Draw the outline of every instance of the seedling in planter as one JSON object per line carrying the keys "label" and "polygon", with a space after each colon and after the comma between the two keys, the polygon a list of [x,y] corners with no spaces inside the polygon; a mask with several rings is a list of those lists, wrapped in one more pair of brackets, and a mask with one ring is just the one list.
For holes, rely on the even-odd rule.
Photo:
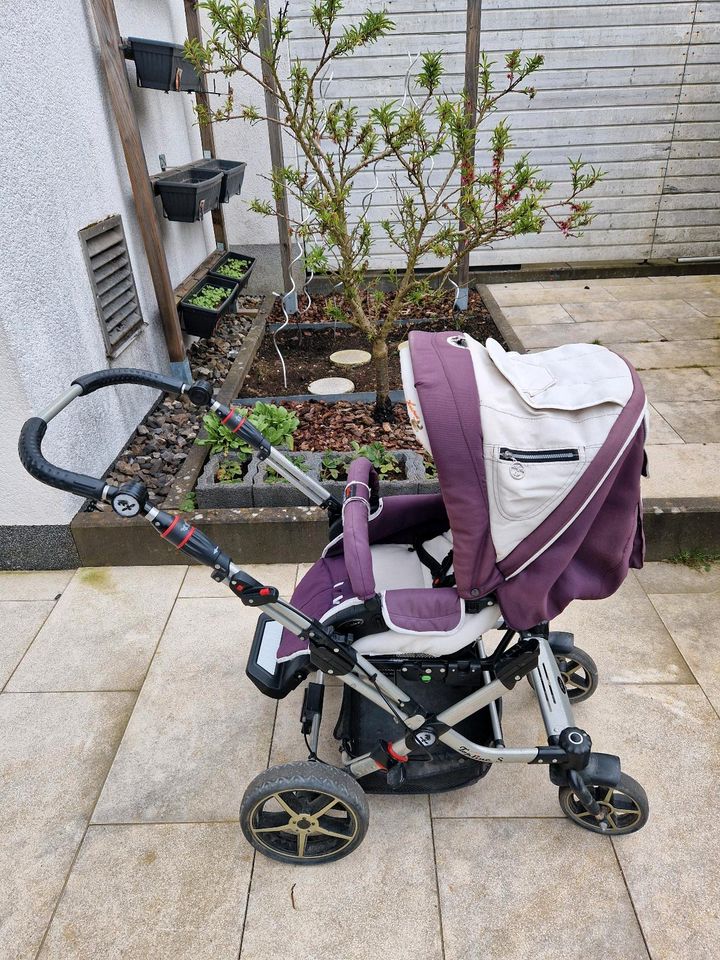
{"label": "seedling in planter", "polygon": [[427,479],[432,480],[437,479],[437,469],[434,460],[427,454],[423,459],[423,463]]}
{"label": "seedling in planter", "polygon": [[215,478],[217,483],[240,483],[246,474],[249,457],[228,459],[219,465]]}
{"label": "seedling in planter", "polygon": [[189,512],[197,509],[197,498],[194,491],[191,491],[186,494],[181,503],[179,509],[183,512]]}
{"label": "seedling in planter", "polygon": [[250,265],[250,261],[241,258],[233,259],[227,261],[221,265],[215,268],[215,272],[231,279],[239,280],[243,278]]}
{"label": "seedling in planter", "polygon": [[[264,479],[264,483],[268,484],[283,483],[289,482],[284,477],[279,474],[272,468],[268,466]],[[297,457],[291,457],[293,464],[304,473],[307,473],[310,469],[301,455]]]}
{"label": "seedling in planter", "polygon": [[[251,409],[239,408],[238,412],[243,415],[258,429],[273,446],[293,449],[293,435],[299,425],[299,419],[291,410],[277,405],[258,402]],[[215,413],[208,413],[203,418],[203,423],[207,436],[195,440],[196,445],[209,445],[212,453],[221,453],[226,454],[231,451],[237,451],[249,456],[253,453],[251,447],[243,441],[223,424]]]}
{"label": "seedling in planter", "polygon": [[207,284],[186,301],[191,305],[200,307],[210,310],[216,310],[228,297],[230,292],[227,288],[214,286]]}
{"label": "seedling in planter", "polygon": [[332,453],[326,453],[321,460],[321,466],[320,477],[321,481],[333,480],[334,481],[339,481],[347,479],[347,473],[348,463],[347,458],[341,455]]}
{"label": "seedling in planter", "polygon": [[387,480],[398,479],[402,478],[402,468],[397,456],[389,452],[382,443],[378,441],[361,446],[354,440],[351,445],[358,457],[367,457],[382,479]]}

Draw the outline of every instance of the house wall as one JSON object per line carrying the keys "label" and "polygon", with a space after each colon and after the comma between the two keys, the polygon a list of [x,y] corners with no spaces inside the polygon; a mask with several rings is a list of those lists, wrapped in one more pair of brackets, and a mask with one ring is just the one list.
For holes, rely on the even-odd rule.
{"label": "house wall", "polygon": [[[0,428],[0,525],[67,524],[79,507],[78,499],[37,483],[22,470],[15,450],[21,423],[63,391],[76,375],[109,366],[137,366],[167,372],[168,358],[121,147],[102,74],[94,25],[87,2],[48,4],[39,0],[29,0],[0,8],[0,45],[4,52],[0,80],[0,155],[2,264],[0,268],[0,369],[5,407]],[[116,359],[108,361],[77,231],[114,213],[122,216],[145,325],[141,335]],[[141,387],[102,391],[76,402],[53,422],[44,446],[49,458],[66,467],[101,476],[156,396]],[[203,156],[198,130],[193,121],[191,96],[136,88],[133,62],[127,64],[150,173],[159,172],[158,153],[165,153],[169,165],[181,164]],[[121,34],[182,42],[186,35],[183,0],[115,0]],[[200,224],[161,223],[171,277],[174,285],[188,275],[215,245],[208,217]]]}
{"label": "house wall", "polygon": [[[498,84],[503,81],[502,56],[514,48],[545,54],[545,65],[531,81],[539,93],[531,103],[518,93],[503,100],[500,113],[509,116],[516,149],[507,155],[511,160],[528,151],[547,179],[557,184],[551,196],[562,196],[569,181],[566,158],[579,155],[602,168],[607,176],[592,192],[597,217],[581,238],[564,240],[557,231],[504,241],[472,255],[473,264],[498,264],[714,256],[720,256],[720,69],[720,2],[582,0],[558,5],[557,0],[482,0],[480,47],[495,61]],[[375,98],[403,98],[409,58],[426,49],[445,51],[445,90],[458,93],[463,87],[467,0],[387,0],[383,5],[396,23],[396,31],[357,56],[335,62],[328,98],[351,97],[365,116]],[[394,195],[389,177],[398,172],[390,162],[378,166],[379,184],[371,214],[378,238],[370,265],[379,268],[404,262],[377,225],[388,214]],[[308,21],[309,0],[298,0],[290,5],[292,21],[291,55],[311,60],[319,55],[319,44]],[[358,17],[367,8],[367,0],[346,0],[339,27]],[[359,175],[353,203],[358,215],[362,198],[374,183],[372,173]],[[449,163],[442,155],[435,164],[437,178]],[[478,156],[489,163],[489,155],[480,138]],[[494,122],[490,117],[482,127],[489,132]]]}

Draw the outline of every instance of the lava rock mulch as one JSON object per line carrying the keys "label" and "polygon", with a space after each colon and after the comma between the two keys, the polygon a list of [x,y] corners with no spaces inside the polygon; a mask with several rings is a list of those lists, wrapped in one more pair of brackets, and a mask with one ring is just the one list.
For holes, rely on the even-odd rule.
{"label": "lava rock mulch", "polygon": [[[372,365],[350,368],[337,367],[329,359],[330,354],[341,349],[368,349],[367,339],[356,330],[342,327],[335,329],[301,330],[291,321],[287,327],[276,334],[276,342],[282,353],[286,368],[287,386],[283,379],[282,366],[275,347],[272,334],[268,329],[242,389],[243,397],[281,397],[308,393],[308,384],[316,379],[332,376],[348,377],[354,383],[356,392],[374,391],[375,383]],[[478,292],[471,292],[468,311],[460,312],[453,309],[453,295],[447,295],[427,307],[406,306],[402,316],[407,320],[420,316],[431,319],[417,328],[426,331],[460,330],[483,342],[490,336],[505,343]],[[397,346],[410,333],[411,324],[395,327],[389,342],[390,388],[401,389],[400,365]],[[327,307],[332,298],[317,297],[306,314],[296,315],[301,322],[328,322]],[[277,322],[284,319],[277,301],[267,323]]]}
{"label": "lava rock mulch", "polygon": [[[203,411],[198,411],[187,398],[176,398],[167,395],[145,417],[122,450],[106,476],[109,483],[118,485],[131,479],[146,483],[152,502],[159,503],[167,496],[174,478],[184,462],[202,424]],[[252,322],[252,318],[233,314],[222,319],[213,338],[197,341],[187,353],[194,379],[208,379],[218,390],[238,353]],[[246,296],[238,298],[238,309],[259,309],[261,297]]]}

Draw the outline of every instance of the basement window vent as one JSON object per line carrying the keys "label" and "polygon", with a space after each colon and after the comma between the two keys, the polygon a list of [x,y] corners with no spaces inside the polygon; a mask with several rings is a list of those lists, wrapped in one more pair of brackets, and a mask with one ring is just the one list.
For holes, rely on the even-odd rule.
{"label": "basement window vent", "polygon": [[144,324],[138,299],[121,218],[117,214],[78,231],[81,241],[108,357],[115,357],[138,336]]}

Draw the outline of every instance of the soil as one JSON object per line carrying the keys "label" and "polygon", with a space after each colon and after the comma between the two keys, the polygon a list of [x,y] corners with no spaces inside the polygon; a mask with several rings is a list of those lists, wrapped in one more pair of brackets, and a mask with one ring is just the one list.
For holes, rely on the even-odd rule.
{"label": "soil", "polygon": [[[243,397],[279,397],[306,394],[310,381],[329,376],[344,376],[353,381],[356,392],[375,391],[375,382],[372,364],[362,367],[344,368],[331,364],[329,354],[341,349],[368,349],[367,339],[356,329],[298,330],[292,322],[275,336],[286,366],[287,384],[283,380],[282,366],[271,333],[267,332],[242,389]],[[491,336],[503,343],[502,337],[485,307],[479,294],[471,292],[469,310],[461,313],[453,310],[453,296],[449,294],[427,308],[405,307],[405,319],[419,316],[433,318],[430,323],[423,323],[419,329],[427,331],[461,330],[483,342]],[[393,331],[389,345],[390,388],[401,389],[400,368],[397,345],[406,338],[412,326],[403,324]],[[327,320],[326,308],[329,297],[314,299],[309,311],[299,316],[301,322]],[[282,320],[282,313],[277,302],[268,322]]]}
{"label": "soil", "polygon": [[[172,481],[184,462],[200,428],[204,411],[198,411],[187,398],[166,397],[148,413],[121,451],[106,476],[109,484],[119,485],[131,479],[142,481],[150,491],[150,499],[158,504],[168,495]],[[231,314],[221,320],[213,338],[197,340],[187,353],[194,378],[208,379],[217,391],[227,374],[251,325],[252,318]],[[238,309],[256,309],[260,306],[261,297],[241,296],[237,300]]]}

